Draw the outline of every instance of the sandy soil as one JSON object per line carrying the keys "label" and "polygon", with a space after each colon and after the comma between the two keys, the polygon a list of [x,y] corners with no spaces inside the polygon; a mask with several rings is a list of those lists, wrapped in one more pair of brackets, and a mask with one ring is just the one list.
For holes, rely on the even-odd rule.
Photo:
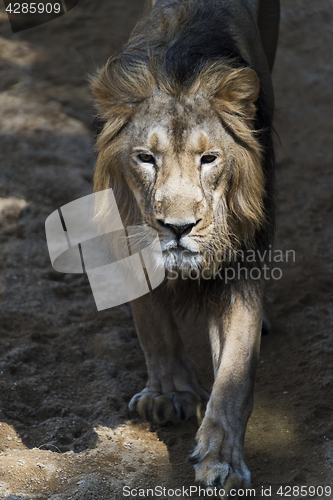
{"label": "sandy soil", "polygon": [[[67,15],[45,25],[13,35],[1,3],[0,22],[0,128],[0,233],[1,251],[0,270],[0,498],[4,500],[36,499],[41,500],[110,500],[122,498],[122,486],[135,488],[159,485],[171,488],[195,485],[192,467],[186,460],[192,446],[197,425],[194,420],[176,427],[153,428],[148,424],[131,419],[126,406],[132,395],[144,387],[146,376],[144,358],[137,339],[128,305],[97,313],[86,276],[58,274],[51,269],[45,240],[44,223],[47,216],[58,207],[92,191],[91,177],[94,161],[93,136],[90,126],[93,114],[86,74],[100,64],[125,41],[140,13],[143,2],[131,0],[83,0]],[[283,277],[269,284],[269,312],[273,327],[271,333],[263,338],[255,394],[255,405],[246,436],[247,461],[253,475],[253,485],[261,499],[261,486],[272,487],[271,498],[278,499],[277,489],[281,485],[332,486],[333,455],[332,340],[332,182],[332,82],[333,10],[330,0],[282,0],[281,36],[275,70],[277,148],[279,161],[277,179],[278,223],[275,248],[296,250],[296,262],[282,262]],[[175,498],[167,494],[159,498]]]}

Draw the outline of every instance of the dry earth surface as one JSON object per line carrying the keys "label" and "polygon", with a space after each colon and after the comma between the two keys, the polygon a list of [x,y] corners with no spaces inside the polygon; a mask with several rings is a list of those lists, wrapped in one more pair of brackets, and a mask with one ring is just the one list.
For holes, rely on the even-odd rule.
{"label": "dry earth surface", "polygon": [[[145,362],[135,333],[129,305],[97,313],[87,278],[82,275],[59,274],[51,269],[45,240],[44,223],[47,216],[57,208],[92,191],[92,173],[95,158],[91,125],[93,111],[87,80],[88,72],[100,65],[124,42],[141,12],[142,2],[131,0],[83,0],[68,14],[42,26],[15,34],[11,30],[2,3],[0,14],[0,162],[0,232],[1,250],[0,271],[0,498],[4,500],[111,500],[123,498],[122,487],[128,485],[135,488],[159,485],[171,488],[194,485],[193,467],[186,461],[196,430],[196,420],[181,425],[156,428],[131,418],[127,406],[132,395],[144,386],[146,377]],[[277,489],[280,485],[319,486],[332,485],[333,470],[332,325],[332,240],[333,226],[332,159],[333,6],[331,0],[282,0],[281,34],[274,76],[277,109],[276,117],[278,165],[277,182],[278,220],[275,248],[296,250],[296,262],[282,262],[283,277],[269,284],[269,312],[273,327],[271,333],[263,338],[255,392],[255,405],[246,436],[247,460],[259,498],[261,486],[272,487],[271,498],[278,499]]]}

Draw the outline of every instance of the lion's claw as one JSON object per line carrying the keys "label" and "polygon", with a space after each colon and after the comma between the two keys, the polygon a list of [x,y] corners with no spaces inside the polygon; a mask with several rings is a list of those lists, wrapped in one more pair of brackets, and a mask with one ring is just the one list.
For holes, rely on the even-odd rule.
{"label": "lion's claw", "polygon": [[[217,488],[218,492],[223,490],[223,495],[219,494],[222,500],[228,500],[242,498],[246,498],[246,496],[243,492],[250,488],[250,474],[245,465],[243,466],[244,468],[243,473],[239,472],[236,473],[230,464],[217,458],[213,459],[209,454],[202,456],[200,453],[198,447],[191,453],[190,460],[195,463],[196,482],[197,481],[203,484],[209,489]],[[236,493],[240,490],[243,490],[240,496]]]}
{"label": "lion's claw", "polygon": [[200,410],[201,404],[200,399],[189,392],[172,392],[168,394],[161,394],[147,391],[143,391],[140,393],[135,395],[129,403],[129,407],[130,411],[137,411],[141,418],[162,425],[169,423],[178,423],[196,415],[202,411]]}
{"label": "lion's claw", "polygon": [[[225,492],[224,496],[220,496],[222,500],[229,500],[234,499],[247,498],[243,492],[250,488],[250,482],[246,479],[234,473],[232,473],[227,479],[223,488]],[[240,491],[238,490],[242,490],[242,493],[239,497],[236,492]],[[232,491],[232,494],[229,493]]]}

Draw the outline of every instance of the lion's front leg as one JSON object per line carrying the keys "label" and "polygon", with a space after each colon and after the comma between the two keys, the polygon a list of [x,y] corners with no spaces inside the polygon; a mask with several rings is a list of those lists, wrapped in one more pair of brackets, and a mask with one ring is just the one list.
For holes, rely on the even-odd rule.
{"label": "lion's front leg", "polygon": [[132,308],[139,337],[146,359],[148,374],[148,381],[145,389],[133,397],[129,404],[129,410],[137,411],[142,418],[161,424],[178,422],[189,418],[197,414],[201,404],[207,397],[205,390],[200,386],[192,369],[181,339],[179,335],[176,323],[171,312],[153,298],[153,292],[132,302]]}
{"label": "lion's front leg", "polygon": [[250,473],[244,461],[244,435],[248,419],[252,410],[254,380],[261,336],[262,309],[261,304],[245,305],[241,298],[237,298],[230,311],[225,313],[222,320],[215,317],[210,318],[210,338],[213,357],[215,380],[204,418],[196,437],[197,444],[191,458],[195,461],[196,480],[201,482],[208,486],[218,486],[225,489],[227,496],[231,489],[247,488],[250,484]]}

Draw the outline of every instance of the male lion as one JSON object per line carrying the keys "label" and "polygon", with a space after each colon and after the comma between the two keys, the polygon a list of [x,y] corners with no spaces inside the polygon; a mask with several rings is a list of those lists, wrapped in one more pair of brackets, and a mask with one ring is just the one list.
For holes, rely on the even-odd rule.
{"label": "male lion", "polygon": [[[273,193],[274,157],[272,145],[273,92],[270,75],[275,56],[279,18],[279,0],[158,0],[149,15],[138,24],[124,48],[93,79],[93,89],[104,125],[97,142],[99,152],[94,180],[96,191],[113,188],[124,224],[153,228],[159,233],[167,279],[155,290],[132,303],[135,322],[148,367],[148,381],[145,389],[132,398],[129,407],[143,417],[158,423],[175,422],[195,415],[200,404],[205,402],[207,393],[198,382],[185,350],[178,328],[179,311],[189,322],[199,316],[207,321],[214,371],[214,382],[203,419],[196,436],[197,443],[192,455],[195,465],[196,479],[206,485],[224,487],[227,495],[230,490],[247,487],[250,483],[250,472],[245,464],[243,444],[246,425],[252,409],[253,388],[262,327],[263,278],[250,271],[261,269],[260,258],[271,244],[274,222]],[[239,268],[238,254],[243,256],[241,274]],[[194,271],[198,279],[188,279]]]}

